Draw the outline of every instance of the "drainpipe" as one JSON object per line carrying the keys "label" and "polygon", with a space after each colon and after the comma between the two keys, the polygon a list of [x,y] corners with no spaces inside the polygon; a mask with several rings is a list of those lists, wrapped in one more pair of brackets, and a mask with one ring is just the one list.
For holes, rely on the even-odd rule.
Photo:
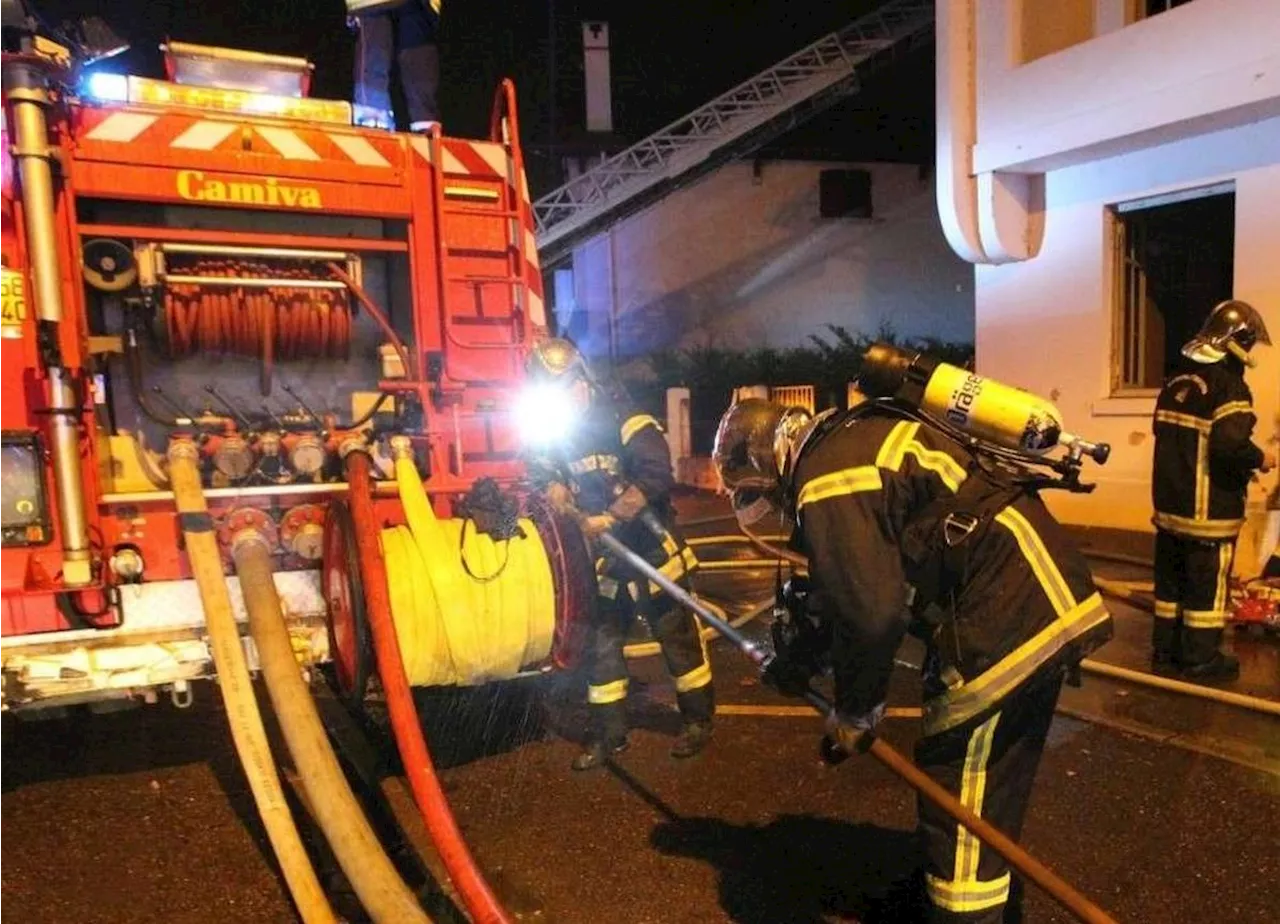
{"label": "drainpipe", "polygon": [[62,544],[64,585],[85,586],[92,581],[89,541],[80,468],[80,428],[82,409],[69,369],[64,366],[59,346],[59,327],[63,319],[62,283],[56,234],[53,181],[46,111],[51,104],[48,75],[39,63],[18,60],[4,63],[5,94],[12,107],[13,153],[19,170],[24,220],[38,326],[37,340],[48,382],[48,403],[50,446],[58,507],[59,532]]}

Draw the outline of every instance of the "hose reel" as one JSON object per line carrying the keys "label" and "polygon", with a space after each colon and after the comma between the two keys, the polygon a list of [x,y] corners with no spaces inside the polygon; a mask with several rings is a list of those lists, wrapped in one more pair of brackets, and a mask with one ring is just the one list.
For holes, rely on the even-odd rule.
{"label": "hose reel", "polygon": [[[532,496],[526,504],[525,537],[506,540],[505,556],[491,537],[478,533],[463,519],[435,520],[441,539],[431,560],[418,568],[413,530],[404,526],[385,530],[379,541],[386,557],[394,621],[410,683],[416,686],[434,685],[447,675],[463,679],[481,668],[467,666],[468,653],[442,652],[450,646],[448,618],[461,614],[472,632],[483,633],[486,620],[515,619],[516,631],[495,634],[494,661],[508,664],[501,676],[486,679],[508,679],[529,670],[574,668],[584,648],[587,613],[595,600],[594,572],[586,544],[576,523],[555,513],[539,498]],[[331,502],[326,520],[322,569],[323,591],[328,607],[330,639],[335,678],[340,695],[352,706],[362,701],[375,662],[362,577],[357,566],[357,537],[346,500]],[[460,562],[464,554],[482,576],[498,572],[502,560],[513,563],[494,578],[481,581],[467,575]],[[401,473],[402,499],[407,485],[423,492],[418,475]],[[526,635],[519,632],[519,616],[510,612],[512,608],[529,614],[530,627]],[[546,615],[554,625],[545,636],[537,627]],[[452,656],[460,658],[453,671],[437,660]],[[485,638],[477,634],[471,645],[483,645]],[[549,603],[549,612],[533,610]]]}

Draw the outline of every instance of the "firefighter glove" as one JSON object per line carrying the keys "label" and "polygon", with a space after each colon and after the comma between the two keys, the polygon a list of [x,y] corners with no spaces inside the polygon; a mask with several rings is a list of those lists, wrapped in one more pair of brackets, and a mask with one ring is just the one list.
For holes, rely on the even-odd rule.
{"label": "firefighter glove", "polygon": [[820,754],[825,763],[835,765],[845,761],[858,747],[858,742],[864,732],[873,731],[885,714],[885,705],[881,703],[864,715],[851,717],[833,711],[828,716],[825,724],[826,732],[820,744]]}
{"label": "firefighter glove", "polygon": [[640,489],[632,483],[616,497],[609,509],[611,515],[622,521],[629,521],[638,516],[648,505],[648,500]]}
{"label": "firefighter glove", "polygon": [[612,529],[616,524],[615,518],[608,514],[584,517],[580,522],[584,534],[588,540],[593,540]]}
{"label": "firefighter glove", "polygon": [[547,500],[557,513],[563,515],[571,515],[576,509],[573,496],[569,488],[561,482],[553,481],[547,485],[544,492]]}
{"label": "firefighter glove", "polygon": [[762,675],[762,682],[786,695],[793,696],[801,696],[808,690],[813,674],[806,666],[782,654],[775,654],[765,665]]}

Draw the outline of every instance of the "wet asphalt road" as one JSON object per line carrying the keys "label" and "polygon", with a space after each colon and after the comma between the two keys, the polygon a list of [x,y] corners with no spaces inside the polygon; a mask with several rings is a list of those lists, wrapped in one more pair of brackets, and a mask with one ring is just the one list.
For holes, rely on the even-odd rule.
{"label": "wet asphalt road", "polygon": [[[830,921],[912,921],[909,876],[915,862],[913,792],[866,756],[829,769],[815,758],[820,722],[810,716],[721,714],[711,749],[689,762],[675,762],[666,755],[678,725],[673,696],[654,657],[634,661],[633,744],[614,770],[575,775],[568,769],[582,721],[580,681],[566,677],[500,685],[478,693],[430,692],[419,697],[426,728],[457,817],[477,857],[525,919],[560,924],[782,924]],[[231,746],[216,688],[201,684],[193,708],[181,712],[166,704],[106,715],[75,714],[59,721],[25,722],[4,716],[0,918],[24,924],[131,924],[135,922],[291,922],[297,920],[274,868]],[[1023,837],[1025,847],[1123,922],[1264,922],[1277,920],[1280,873],[1280,776],[1076,719],[1058,718],[1042,765]],[[796,705],[759,686],[745,662],[721,642],[712,646],[720,703],[731,705]],[[1165,696],[1147,707],[1160,716],[1213,729],[1233,721],[1229,710]],[[318,841],[311,842],[339,909],[358,920],[358,907]],[[1270,755],[1280,749],[1280,719],[1235,730]],[[1071,920],[1033,888],[1027,905],[1030,922]],[[741,601],[767,597],[771,576],[730,580]],[[917,704],[915,677],[904,668],[895,679],[891,705]],[[907,749],[916,733],[913,720],[888,720],[883,737]],[[1085,691],[1104,699],[1115,692],[1087,678]],[[368,726],[380,741],[380,712],[374,703]]]}

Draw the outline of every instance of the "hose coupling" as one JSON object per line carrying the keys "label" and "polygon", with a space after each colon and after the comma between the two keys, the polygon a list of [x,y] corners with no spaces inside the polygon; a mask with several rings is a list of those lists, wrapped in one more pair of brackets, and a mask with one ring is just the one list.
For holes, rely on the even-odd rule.
{"label": "hose coupling", "polygon": [[408,459],[412,460],[413,456],[412,442],[409,436],[403,435],[396,435],[389,438],[388,443],[391,457],[393,461],[398,461],[402,459]]}
{"label": "hose coupling", "polygon": [[184,435],[173,437],[170,441],[166,454],[170,463],[181,460],[199,462],[200,458],[200,452],[199,448],[193,439]]}

